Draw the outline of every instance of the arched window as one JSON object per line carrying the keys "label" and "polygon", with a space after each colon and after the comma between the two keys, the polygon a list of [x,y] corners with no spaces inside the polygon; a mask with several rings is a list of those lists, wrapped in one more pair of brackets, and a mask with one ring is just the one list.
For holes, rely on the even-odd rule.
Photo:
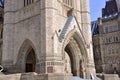
{"label": "arched window", "polygon": [[30,4],[34,3],[34,0],[24,0],[24,7],[29,5]]}

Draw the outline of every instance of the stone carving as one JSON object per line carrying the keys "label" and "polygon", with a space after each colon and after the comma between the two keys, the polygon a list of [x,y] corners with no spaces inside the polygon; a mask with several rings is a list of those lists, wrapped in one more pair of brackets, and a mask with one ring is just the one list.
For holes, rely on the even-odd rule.
{"label": "stone carving", "polygon": [[67,52],[65,52],[65,72],[67,73],[71,73],[71,63],[70,58]]}

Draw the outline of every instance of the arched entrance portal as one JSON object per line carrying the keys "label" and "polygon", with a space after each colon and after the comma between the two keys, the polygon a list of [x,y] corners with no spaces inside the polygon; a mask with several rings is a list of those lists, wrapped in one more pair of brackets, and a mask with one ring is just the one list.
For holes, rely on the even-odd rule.
{"label": "arched entrance portal", "polygon": [[87,64],[88,59],[87,58],[87,54],[84,43],[80,40],[82,38],[78,38],[80,37],[76,35],[78,34],[73,34],[75,35],[70,36],[72,37],[66,38],[66,40],[64,44],[64,53],[65,67],[65,72],[68,73],[72,73],[73,76],[77,76],[82,78],[86,78],[87,74],[86,70],[87,68],[86,64]]}
{"label": "arched entrance portal", "polygon": [[[84,75],[83,75],[83,63],[81,59],[80,56],[77,56],[79,53],[77,50],[72,49],[72,47],[70,47],[70,44],[69,44],[65,47],[65,70],[67,73],[72,73],[73,74],[73,76],[79,76],[79,77],[84,78]],[[76,54],[73,53],[76,52]],[[73,52],[72,50],[74,50]],[[78,58],[76,59],[76,58]],[[77,56],[77,57],[76,56]]]}
{"label": "arched entrance portal", "polygon": [[[68,44],[65,48],[65,62],[67,63],[64,63],[68,66],[66,68],[65,66],[65,71],[67,71],[67,73],[69,69],[70,70],[69,73],[70,72],[74,75],[72,76],[77,76],[77,74],[74,69],[75,69],[74,65],[72,64],[76,62],[73,60],[73,56],[69,45]],[[69,58],[68,59],[68,57],[69,57]]]}
{"label": "arched entrance portal", "polygon": [[26,70],[25,68],[26,72],[35,72],[36,59],[35,53],[33,49],[30,49],[26,57]]}
{"label": "arched entrance portal", "polygon": [[27,40],[23,41],[23,43],[20,48],[19,51],[17,59],[16,65],[18,68],[17,72],[16,70],[17,73],[28,72],[35,72],[36,70],[35,71],[36,66],[36,62],[38,58],[37,59],[36,48],[35,49],[34,45],[29,39],[25,39]]}

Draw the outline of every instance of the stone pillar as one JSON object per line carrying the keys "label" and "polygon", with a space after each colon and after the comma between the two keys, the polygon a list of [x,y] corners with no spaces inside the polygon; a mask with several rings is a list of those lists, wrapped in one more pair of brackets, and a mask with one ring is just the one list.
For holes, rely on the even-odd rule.
{"label": "stone pillar", "polygon": [[4,23],[3,38],[3,51],[2,60],[2,64],[4,68],[4,69],[9,68],[13,65],[14,53],[14,24],[15,20],[14,22],[15,17],[14,19],[15,13],[14,15],[15,12],[14,7],[15,9],[14,3],[15,5],[15,0],[5,0],[4,16]]}
{"label": "stone pillar", "polygon": [[54,80],[58,79],[63,80],[67,80],[68,77],[69,79],[69,80],[73,79],[71,78],[71,74],[65,74],[64,70],[64,66],[62,51],[62,43],[60,42],[59,41],[58,37],[56,33],[57,28],[58,30],[58,25],[56,24],[60,21],[57,21],[57,17],[58,11],[57,9],[58,5],[57,7],[58,1],[56,0],[45,0],[45,33],[44,31],[45,35],[44,33],[45,37],[45,55],[44,53],[45,60],[43,60],[43,62],[45,65],[45,74],[49,75],[48,76],[48,80]]}
{"label": "stone pillar", "polygon": [[95,75],[95,68],[94,63],[93,52],[92,39],[91,27],[90,18],[90,11],[89,4],[89,0],[81,0],[81,9],[82,21],[81,26],[82,24],[82,33],[83,33],[86,45],[88,58],[88,65],[87,63],[88,70],[87,68],[88,78],[90,76],[90,72],[91,73]]}
{"label": "stone pillar", "polygon": [[46,66],[46,73],[63,73],[63,69],[62,66],[63,68],[63,63],[61,55],[59,55],[60,53],[60,51],[58,51],[59,43],[57,42],[59,42],[57,37],[56,36],[55,32],[56,26],[57,28],[56,22],[58,22],[56,17],[57,11],[57,7],[56,7],[58,2],[56,1],[58,0],[51,0],[53,1],[47,0],[46,0],[45,4],[46,14],[46,35],[45,33],[46,37],[46,62],[45,60]]}

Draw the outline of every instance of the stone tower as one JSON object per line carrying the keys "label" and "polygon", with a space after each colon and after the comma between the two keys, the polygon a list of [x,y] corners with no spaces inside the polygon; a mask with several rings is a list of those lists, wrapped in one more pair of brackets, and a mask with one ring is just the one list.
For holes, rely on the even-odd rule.
{"label": "stone tower", "polygon": [[[35,72],[38,74],[48,75],[48,80],[56,80],[55,78],[59,77],[60,79],[61,80],[71,80],[72,75],[74,76],[78,76],[84,78],[90,78],[90,74],[95,74],[94,62],[93,59],[92,44],[91,31],[90,22],[89,15],[90,17],[89,6],[89,0],[5,0],[4,15],[4,20],[3,41],[3,48],[2,61],[2,65],[4,68],[6,73],[10,74],[19,73],[24,73]],[[54,79],[51,77],[53,75]],[[42,79],[45,80],[47,79]]]}

